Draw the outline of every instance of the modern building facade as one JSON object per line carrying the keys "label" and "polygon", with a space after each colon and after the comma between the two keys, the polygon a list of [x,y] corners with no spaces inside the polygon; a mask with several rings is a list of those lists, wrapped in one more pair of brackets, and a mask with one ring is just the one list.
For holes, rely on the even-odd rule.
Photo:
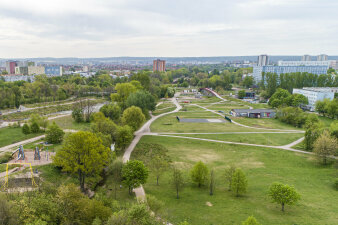
{"label": "modern building facade", "polygon": [[334,96],[335,92],[333,91],[338,91],[338,88],[315,88],[311,87],[309,88],[297,89],[293,89],[293,94],[301,94],[305,96],[308,100],[308,105],[306,106],[310,111],[314,111],[315,109],[315,104],[318,100],[319,101],[326,99],[330,99],[330,100],[334,99]]}
{"label": "modern building facade", "polygon": [[15,67],[17,66],[17,62],[15,61],[7,61],[6,64],[6,70],[8,73],[9,74],[15,74]]}
{"label": "modern building facade", "polygon": [[157,71],[162,72],[164,72],[166,69],[166,61],[164,60],[156,59],[158,60],[154,60],[153,63],[153,72]]}
{"label": "modern building facade", "polygon": [[329,66],[256,66],[258,67],[253,67],[253,74],[254,80],[259,83],[262,79],[262,73],[275,73],[278,75],[288,73],[292,73],[301,72],[301,73],[305,72],[319,75],[322,74],[327,74],[327,69],[328,71]]}
{"label": "modern building facade", "polygon": [[260,66],[265,66],[269,64],[269,59],[268,55],[259,55],[258,57],[258,61],[257,65]]}
{"label": "modern building facade", "polygon": [[325,66],[329,67],[330,65],[330,61],[278,61],[278,66]]}
{"label": "modern building facade", "polygon": [[45,74],[47,75],[51,75],[62,76],[62,67],[60,66],[46,66],[45,69]]}
{"label": "modern building facade", "polygon": [[311,61],[311,56],[309,55],[303,55],[301,61]]}
{"label": "modern building facade", "polygon": [[328,55],[322,54],[317,56],[317,61],[327,61],[328,59]]}

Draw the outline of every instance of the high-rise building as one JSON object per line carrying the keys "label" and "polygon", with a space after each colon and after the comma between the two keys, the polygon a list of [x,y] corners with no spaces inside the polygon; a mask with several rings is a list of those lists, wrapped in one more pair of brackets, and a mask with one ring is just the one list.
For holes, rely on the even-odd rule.
{"label": "high-rise building", "polygon": [[166,61],[164,60],[156,59],[158,60],[154,60],[153,63],[153,69],[154,73],[156,71],[164,72],[166,69]]}
{"label": "high-rise building", "polygon": [[258,61],[257,65],[260,66],[265,66],[269,64],[269,59],[268,55],[259,55],[258,57]]}
{"label": "high-rise building", "polygon": [[278,61],[278,66],[330,66],[330,61]]}
{"label": "high-rise building", "polygon": [[45,69],[45,74],[48,75],[52,75],[61,76],[62,74],[62,67],[60,66],[46,66]]}
{"label": "high-rise building", "polygon": [[328,55],[322,54],[317,56],[317,61],[327,61],[328,59]]}
{"label": "high-rise building", "polygon": [[28,75],[38,75],[45,74],[45,67],[41,66],[29,66],[28,69]]}
{"label": "high-rise building", "polygon": [[309,55],[303,55],[302,58],[301,62],[302,61],[311,61],[311,56]]}
{"label": "high-rise building", "polygon": [[15,61],[7,61],[6,64],[6,70],[8,73],[9,74],[15,74],[15,67],[17,66],[17,62]]}
{"label": "high-rise building", "polygon": [[28,75],[28,67],[26,66],[19,66],[15,67],[15,74]]}

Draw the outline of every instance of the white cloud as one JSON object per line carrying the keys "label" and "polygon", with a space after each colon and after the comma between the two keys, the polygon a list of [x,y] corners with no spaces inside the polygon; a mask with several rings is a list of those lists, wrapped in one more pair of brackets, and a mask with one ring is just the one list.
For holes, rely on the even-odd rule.
{"label": "white cloud", "polygon": [[337,35],[338,16],[336,12],[338,8],[338,2],[329,0],[236,0],[174,0],[168,1],[152,0],[16,0],[0,0],[0,57],[4,58],[15,57],[38,57],[42,56],[65,57],[71,56],[80,57],[127,56],[199,56],[236,55],[255,55],[264,52],[271,54],[300,54],[307,53],[316,54],[320,53],[337,54],[338,47],[335,43]]}

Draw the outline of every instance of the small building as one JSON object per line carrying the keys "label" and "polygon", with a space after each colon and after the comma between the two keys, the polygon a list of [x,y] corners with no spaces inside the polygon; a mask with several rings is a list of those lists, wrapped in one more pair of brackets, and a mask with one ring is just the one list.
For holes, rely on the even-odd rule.
{"label": "small building", "polygon": [[276,114],[275,110],[271,109],[232,109],[230,112],[231,115],[237,117],[241,117],[258,118],[274,118]]}

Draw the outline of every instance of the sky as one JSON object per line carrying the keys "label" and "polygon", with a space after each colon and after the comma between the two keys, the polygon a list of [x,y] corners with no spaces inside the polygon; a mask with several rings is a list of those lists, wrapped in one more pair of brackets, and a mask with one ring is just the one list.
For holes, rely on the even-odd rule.
{"label": "sky", "polygon": [[57,57],[105,57],[122,56],[157,57],[166,56],[170,57],[219,56],[234,56],[268,54],[273,55],[299,55],[308,54],[315,55],[319,54],[338,55],[338,0],[164,0],[9,0],[0,0],[0,58]]}

